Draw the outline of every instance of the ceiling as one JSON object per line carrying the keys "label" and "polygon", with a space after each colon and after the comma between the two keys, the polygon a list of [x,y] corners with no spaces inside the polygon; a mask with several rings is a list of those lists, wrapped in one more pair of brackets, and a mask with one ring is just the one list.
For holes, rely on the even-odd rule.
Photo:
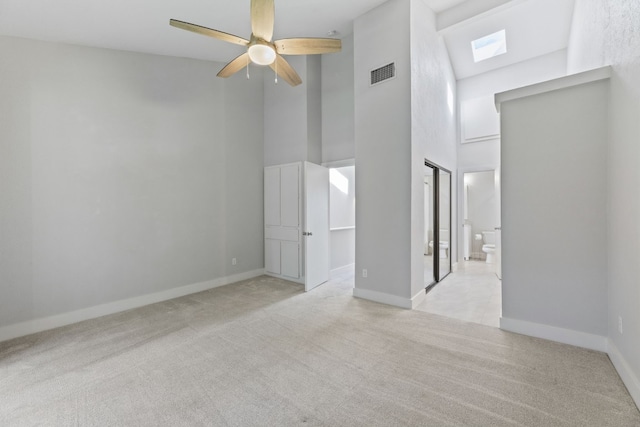
{"label": "ceiling", "polygon": [[[440,33],[444,38],[456,76],[458,80],[567,48],[568,44],[575,0],[511,0],[480,13],[475,9],[473,17],[461,20],[441,29]],[[471,47],[471,41],[496,32],[506,29],[506,38],[507,50],[505,54],[476,63],[474,62]],[[480,0],[472,0],[456,8],[459,16],[465,17],[463,9],[473,1],[479,4]],[[443,18],[451,12],[446,11],[439,16]]]}
{"label": "ceiling", "polygon": [[[12,0],[0,0],[0,34],[49,41],[122,50],[227,62],[243,51],[241,47],[168,26],[170,18],[191,22],[247,38],[250,34],[249,0]],[[473,12],[475,17],[448,26],[442,30],[458,79],[565,47],[567,43],[573,0],[424,0],[437,14],[484,3],[500,6],[487,13]],[[351,33],[354,19],[381,4],[387,0],[276,0],[276,20],[274,39],[290,37],[327,37],[328,31],[337,30],[340,37]],[[471,57],[470,40],[491,33],[493,28],[507,28],[508,53],[480,64],[469,63],[467,57]]]}

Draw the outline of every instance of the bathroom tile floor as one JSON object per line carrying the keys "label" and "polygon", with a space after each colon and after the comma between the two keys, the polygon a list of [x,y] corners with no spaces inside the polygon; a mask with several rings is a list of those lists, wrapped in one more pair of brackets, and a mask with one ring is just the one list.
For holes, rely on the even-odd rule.
{"label": "bathroom tile floor", "polygon": [[495,274],[495,264],[488,264],[483,261],[472,261],[459,262],[457,271],[450,274],[427,293],[425,301],[414,309],[489,326],[499,327],[499,319],[501,315],[501,282]]}

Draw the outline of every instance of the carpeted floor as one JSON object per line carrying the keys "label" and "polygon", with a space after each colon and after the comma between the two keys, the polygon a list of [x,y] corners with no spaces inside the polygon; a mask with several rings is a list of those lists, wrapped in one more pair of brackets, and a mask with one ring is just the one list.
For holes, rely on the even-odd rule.
{"label": "carpeted floor", "polygon": [[402,310],[351,297],[351,284],[334,281],[306,294],[300,285],[263,276],[252,280],[35,335],[0,343],[0,425],[101,426],[278,426],[301,425],[346,426],[410,425],[429,426],[640,426],[640,414],[605,354],[504,332],[495,328],[459,321],[423,312]]}

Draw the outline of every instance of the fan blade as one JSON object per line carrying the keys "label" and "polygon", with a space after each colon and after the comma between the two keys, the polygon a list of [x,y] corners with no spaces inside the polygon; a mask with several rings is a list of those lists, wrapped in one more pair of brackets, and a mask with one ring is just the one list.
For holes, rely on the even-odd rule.
{"label": "fan blade", "polygon": [[170,19],[170,25],[175,27],[196,33],[208,36],[239,45],[246,46],[249,44],[249,41],[241,37],[205,27],[173,19]]}
{"label": "fan blade", "polygon": [[277,53],[284,55],[296,55],[319,54],[340,52],[342,47],[341,40],[329,38],[289,38],[275,41],[274,43]]}
{"label": "fan blade", "polygon": [[247,66],[249,61],[248,53],[245,52],[237,57],[226,65],[217,75],[219,77],[225,78],[229,77]]}
{"label": "fan blade", "polygon": [[302,81],[300,77],[297,73],[285,59],[281,56],[277,54],[275,62],[270,65],[272,69],[288,83],[292,86],[296,86],[302,83]]}
{"label": "fan blade", "polygon": [[268,42],[270,42],[273,36],[273,33],[275,14],[274,0],[251,0],[251,20],[252,32],[255,37],[262,39]]}

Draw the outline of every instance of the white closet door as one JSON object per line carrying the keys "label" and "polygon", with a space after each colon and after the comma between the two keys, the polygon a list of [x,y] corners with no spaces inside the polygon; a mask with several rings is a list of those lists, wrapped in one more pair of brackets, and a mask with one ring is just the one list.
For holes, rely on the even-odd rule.
{"label": "white closet door", "polygon": [[301,268],[301,255],[300,244],[301,232],[300,228],[301,194],[301,164],[285,165],[265,168],[264,182],[265,186],[264,198],[265,208],[265,269],[267,273],[291,279],[300,279],[302,275]]}
{"label": "white closet door", "polygon": [[265,171],[264,183],[265,223],[266,226],[281,226],[281,210],[280,195],[281,191],[280,180],[280,168],[267,168]]}
{"label": "white closet door", "polygon": [[300,246],[298,242],[280,241],[281,255],[281,275],[292,278],[300,278]]}
{"label": "white closet door", "polygon": [[280,241],[272,239],[265,239],[265,268],[266,272],[279,275],[281,274],[281,256]]}
{"label": "white closet door", "polygon": [[306,235],[304,239],[305,249],[304,257],[305,261],[305,290],[308,291],[329,280],[329,226],[329,169],[309,162],[304,163],[305,171],[304,181],[305,189],[304,195],[305,207],[305,229]]}
{"label": "white closet door", "polygon": [[280,169],[281,213],[281,225],[284,227],[299,227],[300,223],[300,165],[296,164],[281,167]]}

